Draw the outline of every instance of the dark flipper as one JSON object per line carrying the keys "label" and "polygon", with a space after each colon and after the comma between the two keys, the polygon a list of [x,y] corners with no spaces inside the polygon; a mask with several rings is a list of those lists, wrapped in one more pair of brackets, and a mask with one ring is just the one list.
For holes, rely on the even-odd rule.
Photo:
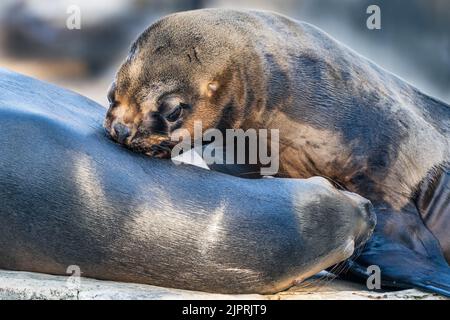
{"label": "dark flipper", "polygon": [[450,227],[450,164],[443,164],[432,169],[427,177],[423,180],[416,193],[416,201],[418,209],[426,226],[437,238],[448,262],[450,263],[450,237],[449,233]]}
{"label": "dark flipper", "polygon": [[418,288],[426,291],[438,293],[445,296],[450,297],[450,268],[431,259],[423,256],[405,247],[387,244],[384,237],[380,239],[372,239],[362,254],[357,258],[355,262],[349,262],[351,272],[362,279],[366,279],[371,275],[367,273],[367,267],[371,265],[376,265],[380,267],[382,285],[386,287],[411,288]]}
{"label": "dark flipper", "polygon": [[379,208],[377,209],[378,223],[374,234],[367,244],[359,257],[354,261],[349,261],[350,273],[364,280],[368,278],[367,267],[373,265],[379,266],[381,273],[381,282],[383,286],[406,288],[416,288],[450,297],[450,268],[445,259],[437,240],[424,224],[414,206],[410,206],[400,212]]}

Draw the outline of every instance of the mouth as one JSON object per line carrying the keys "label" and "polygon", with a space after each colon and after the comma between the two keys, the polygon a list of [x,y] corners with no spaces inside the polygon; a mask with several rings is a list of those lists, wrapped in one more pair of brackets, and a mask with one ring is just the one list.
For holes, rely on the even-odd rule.
{"label": "mouth", "polygon": [[150,152],[145,153],[152,157],[160,158],[165,159],[169,159],[171,158],[172,148],[169,143],[170,142],[163,142],[159,144],[155,144],[150,147]]}
{"label": "mouth", "polygon": [[156,134],[141,136],[134,134],[133,136],[129,135],[124,139],[117,131],[117,123],[114,128],[105,121],[104,126],[103,124],[105,134],[109,139],[122,146],[134,152],[148,155],[148,156],[160,158],[170,158],[171,151],[174,145],[170,140],[168,135]]}
{"label": "mouth", "polygon": [[130,141],[122,141],[112,134],[111,135],[111,131],[105,128],[105,132],[107,137],[111,140],[120,145],[136,153],[144,154],[151,157],[169,159],[171,158],[171,153],[173,148],[176,144],[176,142],[171,141],[168,136],[160,136],[158,135],[150,137],[145,137],[135,138]]}

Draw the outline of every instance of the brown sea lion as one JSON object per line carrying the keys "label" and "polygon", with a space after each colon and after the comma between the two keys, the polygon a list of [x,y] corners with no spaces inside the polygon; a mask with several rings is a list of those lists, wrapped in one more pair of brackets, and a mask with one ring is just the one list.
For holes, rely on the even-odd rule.
{"label": "brown sea lion", "polygon": [[382,278],[387,284],[408,287],[413,286],[450,295],[450,202],[450,106],[423,93],[411,85],[361,56],[312,25],[270,12],[207,9],[173,14],[160,20],[145,30],[133,44],[129,55],[119,70],[109,94],[111,104],[104,124],[112,137],[131,148],[147,153],[168,149],[170,137],[181,127],[192,132],[194,120],[201,120],[203,128],[280,129],[280,177],[305,178],[318,175],[326,177],[343,187],[370,199],[375,205],[379,222],[374,236],[351,270],[361,276],[365,276],[365,267],[373,264],[381,266]]}
{"label": "brown sea lion", "polygon": [[268,293],[280,291],[303,279],[347,258],[370,237],[375,223],[375,215],[368,200],[349,192],[337,190],[325,179],[318,177],[305,180],[287,179],[263,179],[256,182],[188,166],[177,166],[168,161],[148,158],[128,151],[109,140],[101,127],[105,112],[103,107],[75,93],[11,72],[0,70],[0,151],[0,269],[37,272],[65,275],[68,267],[74,264],[80,268],[82,276],[110,280],[143,283],[168,287],[227,293]]}

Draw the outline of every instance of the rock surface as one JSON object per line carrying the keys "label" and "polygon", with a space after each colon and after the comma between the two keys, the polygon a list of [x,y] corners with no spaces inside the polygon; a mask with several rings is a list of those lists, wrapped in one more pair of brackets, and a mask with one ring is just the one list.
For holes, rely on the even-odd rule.
{"label": "rock surface", "polygon": [[26,300],[30,299],[37,300],[49,299],[56,300],[72,300],[111,299],[126,300],[171,299],[175,300],[184,299],[200,300],[205,299],[247,299],[292,300],[296,299],[301,300],[353,299],[359,300],[368,299],[388,299],[392,300],[405,299],[418,300],[445,299],[439,296],[414,290],[408,290],[376,293],[369,291],[360,285],[341,280],[327,281],[315,285],[308,283],[274,295],[231,295],[215,294],[174,289],[139,284],[123,283],[82,278],[77,281],[72,277],[56,276],[34,273],[10,271],[0,271],[0,300],[10,300],[15,299]]}

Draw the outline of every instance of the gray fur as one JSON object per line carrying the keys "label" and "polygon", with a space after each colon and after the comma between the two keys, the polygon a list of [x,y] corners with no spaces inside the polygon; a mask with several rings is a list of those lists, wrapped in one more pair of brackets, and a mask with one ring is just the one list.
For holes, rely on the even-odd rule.
{"label": "gray fur", "polygon": [[358,247],[370,236],[375,220],[367,199],[337,191],[324,179],[295,180],[283,179],[245,180],[188,166],[177,167],[168,161],[147,158],[130,152],[110,141],[101,127],[104,108],[76,94],[2,69],[0,76],[0,200],[0,268],[58,274],[64,274],[69,265],[79,265],[84,276],[101,279],[145,283],[163,286],[217,292],[274,292],[290,286],[295,279],[301,278],[317,268],[330,266],[349,256],[354,247],[343,248],[353,240]]}

